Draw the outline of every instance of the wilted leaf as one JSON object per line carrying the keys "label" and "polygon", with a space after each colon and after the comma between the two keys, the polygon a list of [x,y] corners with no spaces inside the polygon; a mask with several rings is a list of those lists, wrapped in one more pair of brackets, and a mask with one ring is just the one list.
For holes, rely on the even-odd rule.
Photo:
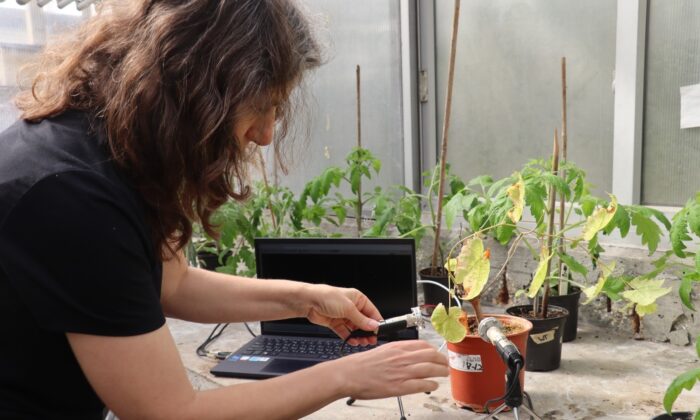
{"label": "wilted leaf", "polygon": [[529,298],[534,298],[544,283],[546,275],[547,267],[548,263],[551,258],[551,256],[546,248],[547,247],[542,247],[541,253],[538,266],[536,270],[531,283],[527,294]]}
{"label": "wilted leaf", "polygon": [[629,287],[633,290],[629,290],[622,292],[622,296],[629,301],[643,306],[655,303],[658,298],[665,295],[671,291],[670,287],[666,288],[661,286],[665,283],[663,279],[642,279],[638,277],[632,280],[629,284]]}
{"label": "wilted leaf", "polygon": [[465,241],[457,258],[457,264],[454,273],[455,278],[454,280],[455,284],[461,284],[467,293],[466,300],[471,300],[480,294],[488,279],[490,271],[490,263],[489,252],[484,250],[482,239],[476,238]]}
{"label": "wilted leaf", "polygon": [[594,300],[601,292],[604,288],[608,278],[614,270],[615,266],[615,261],[610,262],[612,263],[606,264],[601,263],[601,272],[598,279],[597,283],[594,285],[583,289],[583,292],[587,297],[586,301],[583,302],[583,305],[588,304]]}
{"label": "wilted leaf", "polygon": [[651,303],[653,304],[645,305],[641,305],[637,304],[635,307],[635,312],[641,317],[656,312],[657,308],[657,304],[655,303]]}
{"label": "wilted leaf", "polygon": [[611,194],[611,204],[606,208],[598,208],[592,215],[588,217],[582,236],[584,240],[589,241],[594,237],[596,233],[607,226],[613,218],[617,210],[617,200],[615,196]]}
{"label": "wilted leaf", "polygon": [[524,205],[525,189],[525,185],[522,176],[518,173],[518,180],[508,188],[506,192],[512,203],[513,207],[507,213],[509,218],[516,224],[519,222],[522,216]]}
{"label": "wilted leaf", "polygon": [[467,332],[465,327],[459,320],[462,312],[460,307],[450,307],[448,312],[442,303],[439,303],[434,310],[431,317],[431,322],[436,331],[447,341],[451,343],[457,343],[462,341],[465,337]]}

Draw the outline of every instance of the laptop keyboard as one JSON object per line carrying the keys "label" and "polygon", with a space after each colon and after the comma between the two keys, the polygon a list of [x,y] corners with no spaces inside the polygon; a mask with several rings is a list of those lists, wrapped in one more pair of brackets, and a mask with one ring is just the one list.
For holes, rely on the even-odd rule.
{"label": "laptop keyboard", "polygon": [[[241,350],[238,354],[254,356],[277,357],[290,357],[329,360],[340,357],[339,351],[343,341],[337,340],[303,339],[291,337],[261,337]],[[352,354],[369,350],[377,347],[377,345],[359,346],[352,346],[347,343],[343,349],[343,355]]]}

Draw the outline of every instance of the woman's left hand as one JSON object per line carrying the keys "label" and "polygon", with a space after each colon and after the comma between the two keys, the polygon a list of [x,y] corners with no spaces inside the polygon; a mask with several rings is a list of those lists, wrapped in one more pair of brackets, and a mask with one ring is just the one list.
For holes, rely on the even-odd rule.
{"label": "woman's left hand", "polygon": [[[311,306],[306,316],[312,323],[328,327],[334,331],[337,335],[344,339],[348,337],[351,331],[359,329],[367,331],[376,331],[379,325],[378,321],[382,319],[380,313],[371,301],[357,289],[347,288],[341,288],[325,285],[312,285],[310,292]],[[376,337],[367,337],[348,340],[351,345],[364,345],[376,343]]]}

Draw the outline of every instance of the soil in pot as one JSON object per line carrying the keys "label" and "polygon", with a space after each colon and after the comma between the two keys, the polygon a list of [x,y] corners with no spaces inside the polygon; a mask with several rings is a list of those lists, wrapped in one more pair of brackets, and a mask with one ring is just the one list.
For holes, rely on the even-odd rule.
{"label": "soil in pot", "polygon": [[[482,413],[488,400],[501,397],[506,392],[506,385],[505,381],[506,367],[493,345],[482,340],[476,332],[477,323],[474,317],[470,317],[468,322],[470,333],[461,343],[448,343],[448,354],[450,369],[450,379],[453,398],[458,405]],[[506,335],[518,348],[525,358],[528,335],[533,325],[526,319],[501,314],[499,315],[484,315],[497,318],[504,327]],[[503,401],[499,400],[488,403],[489,411],[497,408]],[[524,372],[520,372],[520,386],[524,388]],[[462,323],[466,325],[468,321],[462,317]]]}
{"label": "soil in pot", "polygon": [[[441,302],[445,307],[449,307],[449,301],[450,297],[448,292],[436,285],[426,283],[421,284],[423,289],[425,306],[431,310]],[[448,272],[442,267],[437,267],[434,274],[431,273],[432,269],[429,267],[419,271],[420,280],[428,280],[433,281],[448,287]]]}
{"label": "soil in pot", "polygon": [[573,287],[570,294],[559,296],[550,296],[549,301],[550,304],[565,308],[570,313],[566,320],[563,333],[563,342],[569,342],[575,340],[577,335],[578,314],[580,295],[581,297],[581,291],[579,288]]}
{"label": "soil in pot", "polygon": [[654,417],[650,420],[693,420],[693,413],[689,412],[673,412],[671,414],[665,413]]}
{"label": "soil in pot", "polygon": [[529,335],[527,343],[527,357],[525,357],[526,371],[549,371],[557,369],[560,365],[564,326],[569,312],[564,308],[552,305],[549,306],[548,315],[547,319],[538,319],[535,315],[533,311],[532,305],[521,305],[509,308],[505,311],[511,315],[524,318],[532,322],[533,328]]}

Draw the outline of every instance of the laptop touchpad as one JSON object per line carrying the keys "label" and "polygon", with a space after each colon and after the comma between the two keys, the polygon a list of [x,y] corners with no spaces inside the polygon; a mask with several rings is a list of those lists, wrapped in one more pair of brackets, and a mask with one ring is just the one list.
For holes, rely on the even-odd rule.
{"label": "laptop touchpad", "polygon": [[317,361],[306,360],[288,359],[274,359],[264,368],[262,370],[263,372],[280,373],[288,373],[303,369],[314,365],[318,363]]}

